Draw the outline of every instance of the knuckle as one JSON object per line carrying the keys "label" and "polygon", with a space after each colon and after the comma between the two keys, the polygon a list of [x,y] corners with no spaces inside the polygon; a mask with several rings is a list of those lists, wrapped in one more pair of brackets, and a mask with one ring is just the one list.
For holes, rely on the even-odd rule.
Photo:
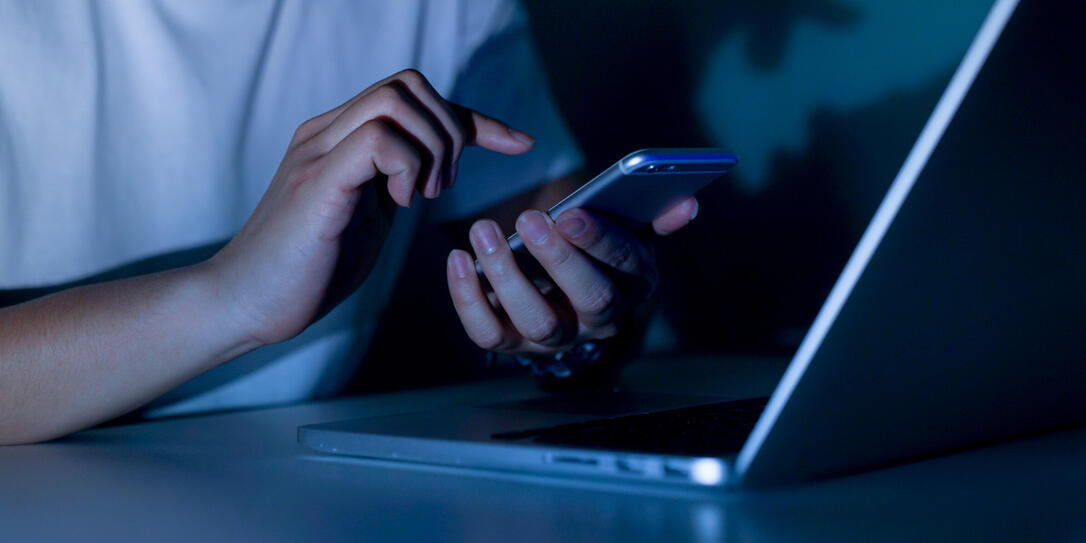
{"label": "knuckle", "polygon": [[626,241],[624,241],[617,244],[608,256],[607,263],[614,268],[622,270],[631,263],[634,257],[634,248],[632,244]]}
{"label": "knuckle", "polygon": [[575,239],[574,243],[580,247],[587,250],[596,248],[606,240],[603,232],[599,227],[594,218],[582,211],[574,215],[584,221],[585,225],[585,230]]}
{"label": "knuckle", "polygon": [[397,78],[410,85],[419,83],[426,82],[426,78],[419,70],[412,68],[408,68],[401,71],[397,74]]}
{"label": "knuckle", "polygon": [[459,161],[463,153],[464,146],[463,144],[459,144],[454,141],[453,148],[450,154],[450,163],[452,164],[454,172],[458,167]]}
{"label": "knuckle", "polygon": [[464,128],[457,118],[452,113],[447,114],[448,120],[449,121],[442,123],[446,125],[452,147],[453,157],[454,160],[459,158],[468,143],[467,135]]}
{"label": "knuckle", "polygon": [[564,245],[556,249],[551,259],[551,266],[557,269],[560,269],[566,266],[574,256],[573,249],[567,245]]}
{"label": "knuckle", "polygon": [[450,132],[451,143],[453,149],[454,157],[459,157],[465,146],[466,139],[462,129],[459,124],[454,122],[452,125]]}
{"label": "knuckle", "polygon": [[403,166],[403,175],[408,178],[413,179],[418,176],[422,168],[422,159],[416,154],[407,154],[404,158],[402,166]]}
{"label": "knuckle", "polygon": [[391,112],[399,102],[401,98],[400,91],[390,85],[383,85],[370,93],[368,97],[374,102],[391,113]]}
{"label": "knuckle", "polygon": [[375,145],[382,141],[387,134],[387,130],[382,122],[375,120],[371,120],[364,123],[357,129],[358,135],[365,144]]}
{"label": "knuckle", "polygon": [[338,191],[333,195],[323,198],[317,207],[316,212],[318,216],[328,219],[333,219],[350,215],[354,211],[361,196],[356,192],[343,193]]}
{"label": "knuckle", "polygon": [[297,127],[292,137],[291,144],[296,145],[307,139],[316,132],[317,128],[318,118],[314,117],[303,122]]}
{"label": "knuckle", "polygon": [[431,148],[433,168],[431,173],[434,175],[438,174],[444,166],[447,153],[443,146],[439,145],[432,149]]}
{"label": "knuckle", "polygon": [[[465,316],[476,315],[490,310],[489,305],[477,298],[470,288],[462,284],[452,289],[453,293],[454,304],[461,314]],[[466,327],[469,321],[465,319],[464,323]]]}
{"label": "knuckle", "polygon": [[376,147],[376,151],[381,157],[383,163],[388,165],[391,171],[385,172],[391,175],[395,175],[407,177],[414,179],[418,174],[422,167],[422,162],[420,157],[411,150],[398,146],[391,142],[382,141],[382,145]]}
{"label": "knuckle", "polygon": [[511,273],[512,269],[509,262],[499,254],[496,253],[491,255],[481,255],[481,262],[486,262],[484,269],[488,278],[494,284],[504,282],[508,279]]}
{"label": "knuckle", "polygon": [[473,341],[481,348],[487,350],[498,350],[504,346],[504,334],[499,330],[487,328],[488,329],[478,330],[473,334]]}
{"label": "knuckle", "polygon": [[559,335],[559,322],[556,316],[551,314],[541,316],[535,323],[533,323],[526,332],[525,336],[532,341],[538,343],[545,343],[557,339]]}
{"label": "knuckle", "polygon": [[292,149],[292,153],[302,161],[322,156],[329,152],[334,146],[336,142],[330,138],[324,137],[320,134],[314,134],[297,143],[295,147]]}
{"label": "knuckle", "polygon": [[611,287],[594,290],[588,293],[582,301],[582,312],[593,315],[601,316],[609,314],[613,310],[616,300],[615,290]]}
{"label": "knuckle", "polygon": [[474,292],[470,285],[463,279],[458,278],[452,275],[450,263],[450,273],[449,278],[450,294],[456,307],[463,310],[470,310],[478,305],[478,301],[474,296]]}

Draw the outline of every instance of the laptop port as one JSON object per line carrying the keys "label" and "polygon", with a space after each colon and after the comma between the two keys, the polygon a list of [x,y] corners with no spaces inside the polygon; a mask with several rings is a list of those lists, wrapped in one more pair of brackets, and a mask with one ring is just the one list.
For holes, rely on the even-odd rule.
{"label": "laptop port", "polygon": [[599,465],[599,460],[591,457],[584,457],[569,455],[549,455],[548,460],[553,463],[570,464],[584,466],[595,466]]}

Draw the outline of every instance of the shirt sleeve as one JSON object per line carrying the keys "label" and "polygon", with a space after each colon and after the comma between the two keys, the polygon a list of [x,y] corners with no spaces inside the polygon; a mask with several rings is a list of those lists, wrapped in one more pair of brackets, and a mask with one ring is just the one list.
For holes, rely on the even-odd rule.
{"label": "shirt sleeve", "polygon": [[455,102],[484,113],[532,135],[536,141],[534,148],[526,154],[511,157],[474,147],[466,148],[460,161],[456,185],[429,204],[429,219],[435,221],[446,221],[467,218],[489,207],[570,173],[582,165],[583,157],[551,95],[543,68],[533,43],[523,10],[516,4],[505,2],[505,11],[492,18],[491,30],[470,56],[460,73],[450,99]]}

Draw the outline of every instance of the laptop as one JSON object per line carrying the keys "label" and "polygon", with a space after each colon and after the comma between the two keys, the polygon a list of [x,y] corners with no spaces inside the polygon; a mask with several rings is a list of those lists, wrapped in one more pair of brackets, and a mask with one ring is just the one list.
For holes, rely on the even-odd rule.
{"label": "laptop", "polygon": [[1082,74],[1086,61],[1070,3],[996,0],[771,397],[734,399],[658,396],[629,391],[478,406],[300,426],[299,443],[325,453],[563,477],[614,479],[664,485],[740,488],[796,483],[881,467],[950,451],[1086,423],[1086,110]]}

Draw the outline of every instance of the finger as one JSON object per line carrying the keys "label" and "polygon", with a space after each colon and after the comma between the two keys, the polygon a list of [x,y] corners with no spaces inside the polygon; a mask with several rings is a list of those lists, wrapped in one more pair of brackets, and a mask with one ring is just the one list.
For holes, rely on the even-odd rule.
{"label": "finger", "polygon": [[347,101],[333,109],[305,121],[296,129],[289,146],[294,147],[309,141],[314,137],[323,131],[345,111],[359,99],[367,94],[374,88],[380,85],[384,84],[384,79],[357,94]]}
{"label": "finger", "polygon": [[448,150],[445,137],[438,121],[408,93],[399,86],[386,85],[374,90],[354,103],[313,140],[320,140],[321,145],[331,148],[356,128],[373,119],[380,118],[387,123],[395,125],[417,142],[424,154],[424,167],[423,178],[417,187],[425,197],[434,198],[440,193],[442,167]]}
{"label": "finger", "polygon": [[369,94],[374,90],[395,80],[402,72],[399,72],[374,83],[355,95],[345,102],[333,109],[321,114],[302,123],[296,131],[292,141],[292,145],[307,141],[317,134],[323,131],[336,119],[353,104],[363,97]]}
{"label": "finger", "polygon": [[514,257],[497,224],[491,220],[479,220],[472,226],[469,237],[484,273],[494,292],[516,330],[526,339],[537,344],[551,346],[563,344],[571,334],[568,326],[564,326],[556,312],[535,286],[525,276],[515,261]]}
{"label": "finger", "polygon": [[647,248],[634,234],[612,222],[582,209],[576,208],[565,212],[557,218],[556,224],[563,237],[595,259],[619,271],[629,274],[647,276],[653,275],[655,270]]}
{"label": "finger", "polygon": [[655,232],[660,235],[669,235],[683,228],[698,215],[698,201],[693,197],[686,197],[668,208],[659,215],[652,221],[652,225]]}
{"label": "finger", "polygon": [[516,223],[516,228],[528,251],[536,258],[568,300],[587,332],[597,339],[613,336],[618,330],[614,321],[617,296],[615,285],[592,261],[588,256],[568,241],[555,229],[553,221],[545,214],[534,209],[521,214]]}
{"label": "finger", "polygon": [[449,103],[444,99],[421,73],[413,69],[408,69],[393,75],[393,79],[403,84],[422,106],[428,109],[431,114],[440,124],[447,136],[451,146],[446,162],[441,166],[445,167],[443,178],[445,182],[445,188],[451,187],[455,182],[458,161],[466,142],[465,130]]}
{"label": "finger", "polygon": [[332,190],[351,191],[380,173],[388,175],[388,192],[400,206],[410,207],[423,161],[417,149],[397,130],[381,120],[371,120],[360,126],[320,159],[322,189],[327,192]]}
{"label": "finger", "polygon": [[467,252],[460,250],[453,250],[448,257],[447,268],[447,282],[454,307],[470,339],[480,347],[487,350],[500,351],[514,349],[520,342],[521,338],[500,320],[483,290],[479,278],[475,272],[471,257]]}
{"label": "finger", "polygon": [[467,144],[479,146],[489,150],[509,155],[515,155],[527,152],[534,146],[534,138],[528,134],[510,127],[502,122],[466,107],[453,103],[449,103],[464,129],[467,139]]}
{"label": "finger", "polygon": [[325,130],[359,101],[392,82],[399,81],[406,85],[416,97],[429,111],[449,134],[453,147],[452,163],[449,167],[449,187],[455,179],[456,163],[464,145],[478,145],[484,148],[505,154],[519,154],[529,151],[534,144],[534,138],[526,133],[511,128],[504,123],[466,107],[446,101],[437,93],[421,73],[414,70],[404,70],[375,83],[336,108],[306,121],[298,128],[291,142],[292,146],[307,142]]}

